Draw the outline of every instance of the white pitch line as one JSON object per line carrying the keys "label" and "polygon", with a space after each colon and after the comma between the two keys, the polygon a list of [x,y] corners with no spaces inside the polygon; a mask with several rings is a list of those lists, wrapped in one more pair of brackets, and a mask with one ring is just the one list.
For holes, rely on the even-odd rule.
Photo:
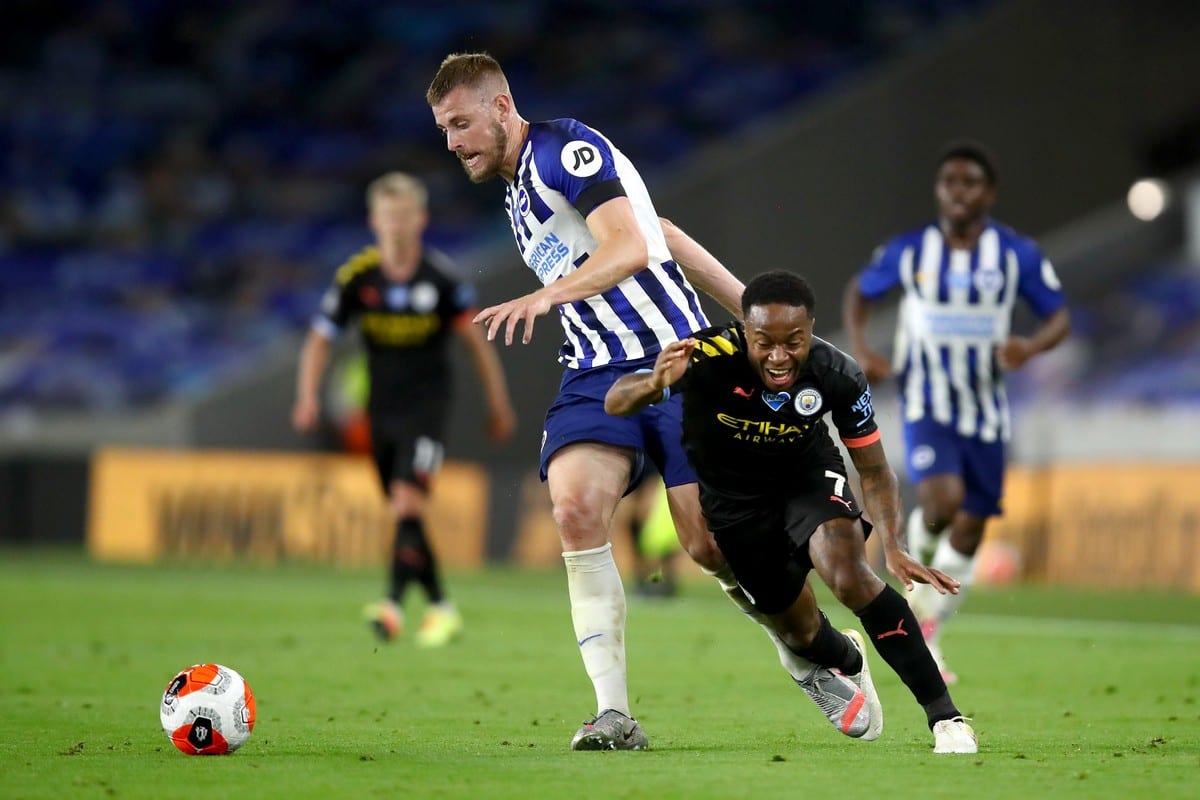
{"label": "white pitch line", "polygon": [[1059,636],[1064,634],[1080,636],[1114,636],[1127,637],[1141,635],[1149,638],[1167,635],[1185,639],[1200,638],[1200,626],[1149,621],[1122,621],[1032,617],[984,614],[963,614],[960,620],[964,628],[986,628],[1001,631],[1050,636]]}

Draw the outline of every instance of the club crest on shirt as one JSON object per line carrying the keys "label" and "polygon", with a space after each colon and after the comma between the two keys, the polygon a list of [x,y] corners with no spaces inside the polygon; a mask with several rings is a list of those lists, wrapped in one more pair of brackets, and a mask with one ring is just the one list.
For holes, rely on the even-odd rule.
{"label": "club crest on shirt", "polygon": [[438,289],[433,285],[426,282],[422,282],[414,285],[411,290],[410,297],[410,302],[413,309],[420,313],[426,313],[432,310],[436,307],[438,300]]}
{"label": "club crest on shirt", "polygon": [[974,278],[974,283],[975,287],[978,291],[987,293],[999,291],[1003,285],[1003,274],[997,269],[982,269],[975,273]]}
{"label": "club crest on shirt", "polygon": [[778,411],[787,401],[791,399],[791,395],[787,392],[773,393],[775,392],[763,392],[761,396],[764,402],[774,411]]}
{"label": "club crest on shirt", "polygon": [[574,140],[565,144],[560,153],[560,162],[567,172],[576,177],[589,177],[596,174],[601,168],[603,159],[595,146],[587,141],[579,140]]}
{"label": "club crest on shirt", "polygon": [[811,416],[819,412],[823,404],[823,398],[819,391],[810,387],[801,390],[796,396],[794,403],[794,407],[797,413],[803,416]]}
{"label": "club crest on shirt", "polygon": [[518,191],[517,196],[517,204],[519,212],[522,217],[527,216],[530,210],[530,202],[529,195],[526,189],[522,186]]}

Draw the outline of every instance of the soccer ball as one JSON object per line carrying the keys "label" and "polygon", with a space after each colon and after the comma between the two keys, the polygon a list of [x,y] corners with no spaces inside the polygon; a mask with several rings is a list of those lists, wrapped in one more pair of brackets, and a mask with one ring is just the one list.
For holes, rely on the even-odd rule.
{"label": "soccer ball", "polygon": [[168,684],[163,694],[160,709],[161,726],[176,748],[189,755],[219,755],[234,752],[245,743],[253,730],[256,718],[255,698],[249,685],[236,670],[218,664],[206,663],[194,665],[178,673]]}

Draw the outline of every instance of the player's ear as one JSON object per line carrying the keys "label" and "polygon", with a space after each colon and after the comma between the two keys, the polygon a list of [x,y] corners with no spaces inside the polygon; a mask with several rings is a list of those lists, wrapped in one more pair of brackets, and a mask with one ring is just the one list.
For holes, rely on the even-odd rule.
{"label": "player's ear", "polygon": [[501,92],[493,97],[492,106],[502,123],[507,121],[508,117],[512,114],[514,106],[512,99],[508,94]]}

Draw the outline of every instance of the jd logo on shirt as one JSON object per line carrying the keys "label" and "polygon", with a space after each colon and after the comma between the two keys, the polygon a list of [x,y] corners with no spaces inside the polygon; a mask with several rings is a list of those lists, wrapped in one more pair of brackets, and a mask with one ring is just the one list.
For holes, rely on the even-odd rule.
{"label": "jd logo on shirt", "polygon": [[596,174],[601,168],[602,160],[595,146],[584,140],[575,140],[565,144],[560,153],[560,160],[562,165],[567,172],[576,177],[589,177]]}

